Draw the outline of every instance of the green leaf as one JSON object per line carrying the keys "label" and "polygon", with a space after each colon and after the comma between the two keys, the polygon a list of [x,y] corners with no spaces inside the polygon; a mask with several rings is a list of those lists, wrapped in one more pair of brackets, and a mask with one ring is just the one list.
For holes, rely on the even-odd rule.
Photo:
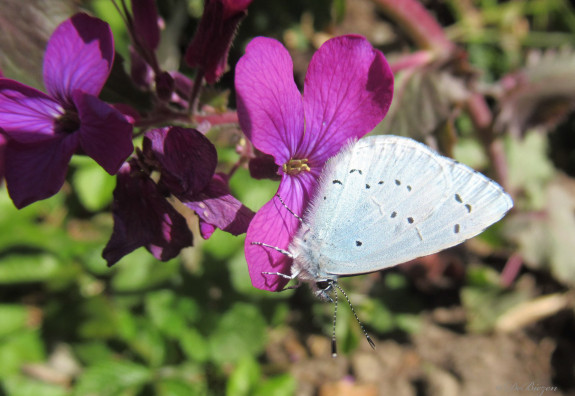
{"label": "green leaf", "polygon": [[165,361],[166,355],[166,342],[159,330],[154,327],[147,321],[142,319],[138,321],[139,331],[134,339],[130,343],[130,347],[136,352],[152,367],[159,367]]}
{"label": "green leaf", "polygon": [[97,363],[103,363],[114,359],[116,355],[116,352],[111,350],[106,344],[105,342],[99,341],[87,341],[89,342],[74,345],[73,347],[75,355],[86,365],[93,365]]}
{"label": "green leaf", "polygon": [[397,328],[407,333],[412,334],[418,333],[422,327],[422,319],[419,315],[413,314],[401,313],[395,314],[395,321]]}
{"label": "green leaf", "polygon": [[102,362],[88,368],[82,373],[74,390],[74,394],[78,396],[83,396],[87,395],[96,396],[108,396],[115,395],[129,389],[138,389],[148,382],[152,379],[152,372],[147,368],[138,364],[126,361],[112,361]]}
{"label": "green leaf", "polygon": [[185,317],[179,311],[174,309],[176,303],[178,298],[174,292],[166,289],[157,291],[147,294],[145,304],[147,313],[153,324],[165,334],[172,338],[177,338],[184,332],[187,327],[187,323]]}
{"label": "green leaf", "polygon": [[260,367],[253,357],[245,357],[239,361],[233,372],[231,374],[226,385],[226,396],[247,396],[253,394],[253,390],[260,380],[261,372]]}
{"label": "green leaf", "polygon": [[99,211],[111,203],[116,182],[116,178],[110,175],[94,161],[89,158],[75,156],[72,163],[77,166],[72,179],[73,185],[80,201],[85,208],[93,212]]}
{"label": "green leaf", "polygon": [[336,24],[338,24],[342,23],[345,16],[346,10],[346,1],[344,0],[334,0],[332,4],[332,13],[335,20]]}
{"label": "green leaf", "polygon": [[362,304],[361,317],[367,324],[376,330],[381,333],[391,332],[395,327],[395,323],[393,314],[386,305],[382,304],[379,300],[373,299],[368,299]]}
{"label": "green leaf", "polygon": [[102,339],[113,338],[117,333],[115,319],[114,308],[109,300],[102,295],[99,295],[82,301],[81,311],[85,316],[85,320],[83,320],[79,326],[78,331],[80,337],[87,339]]}
{"label": "green leaf", "polygon": [[483,266],[469,266],[466,273],[466,282],[469,286],[476,287],[484,288],[489,287],[496,287],[500,285],[500,273],[496,271],[492,268]]}
{"label": "green leaf", "polygon": [[115,291],[120,292],[134,292],[152,288],[164,283],[178,274],[180,261],[176,259],[165,262],[161,262],[154,258],[147,250],[140,248],[121,259],[121,261],[115,265],[117,272],[112,280],[112,286]]}
{"label": "green leaf", "polygon": [[509,174],[508,178],[511,190],[522,191],[525,198],[522,199],[522,206],[531,209],[541,209],[545,204],[545,196],[546,186],[552,178],[554,174],[554,168],[547,154],[548,150],[548,142],[545,135],[537,133],[530,133],[521,140],[510,138],[507,142],[507,158],[509,166]]}
{"label": "green leaf", "polygon": [[234,195],[249,208],[255,210],[260,208],[273,197],[278,188],[278,182],[266,179],[255,182],[251,177],[249,171],[243,168],[239,168],[230,180],[230,188]]}
{"label": "green leaf", "polygon": [[4,338],[0,344],[0,378],[20,372],[22,365],[26,363],[39,362],[45,359],[44,347],[40,338],[38,331],[34,330],[24,330]]}
{"label": "green leaf", "polygon": [[210,348],[209,344],[205,338],[199,333],[197,329],[191,327],[181,334],[179,338],[179,342],[182,349],[185,354],[192,360],[198,362],[205,362],[209,358]]}
{"label": "green leaf", "polygon": [[513,290],[507,291],[500,288],[491,286],[493,287],[464,287],[461,291],[461,296],[462,304],[466,311],[468,319],[467,327],[469,331],[479,333],[488,332],[492,330],[498,318],[506,311],[520,303],[526,301],[529,297],[526,292]]}
{"label": "green leaf", "polygon": [[258,354],[264,349],[266,341],[266,322],[257,307],[243,303],[235,303],[231,309],[224,314],[211,335],[209,340],[210,346],[210,354],[213,361],[220,364],[230,362],[235,362],[247,356],[253,356]]}
{"label": "green leaf", "polygon": [[261,383],[253,394],[255,396],[290,396],[295,394],[297,389],[296,385],[296,380],[292,376],[288,374],[284,374],[269,379]]}
{"label": "green leaf", "polygon": [[157,396],[183,396],[198,395],[196,396],[208,395],[207,388],[205,383],[191,383],[183,380],[175,379],[166,379],[155,383],[154,388],[155,386]]}
{"label": "green leaf", "polygon": [[20,375],[14,375],[3,380],[4,390],[7,395],[28,396],[66,396],[71,395],[71,392],[67,389],[63,387],[39,381]]}
{"label": "green leaf", "polygon": [[26,329],[33,313],[32,309],[24,306],[13,304],[0,304],[0,338],[20,330]]}
{"label": "green leaf", "polygon": [[0,284],[11,284],[37,282],[53,280],[56,280],[67,272],[64,264],[51,254],[11,254],[3,257],[0,261]]}
{"label": "green leaf", "polygon": [[204,251],[217,260],[224,260],[228,259],[238,252],[243,250],[243,244],[244,238],[234,236],[226,232],[215,232],[206,243],[203,244]]}

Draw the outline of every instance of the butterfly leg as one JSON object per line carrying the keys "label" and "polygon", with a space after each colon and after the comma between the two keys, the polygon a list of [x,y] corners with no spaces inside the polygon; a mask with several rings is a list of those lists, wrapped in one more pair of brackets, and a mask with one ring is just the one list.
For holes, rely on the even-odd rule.
{"label": "butterfly leg", "polygon": [[[262,274],[269,275],[274,275],[287,279],[291,280],[296,278],[297,275],[289,275],[277,272],[262,272]],[[294,289],[296,289],[300,287],[302,282],[298,279],[297,278],[297,283],[294,285],[287,287],[285,287],[278,291],[284,291]]]}
{"label": "butterfly leg", "polygon": [[273,249],[282,254],[288,257],[293,259],[294,258],[292,254],[288,251],[275,246],[270,245],[265,243],[259,242],[251,242],[252,245],[257,245]]}
{"label": "butterfly leg", "polygon": [[303,223],[303,219],[292,211],[285,203],[279,194],[276,194],[276,195],[281,203],[293,216],[297,218],[300,223]]}

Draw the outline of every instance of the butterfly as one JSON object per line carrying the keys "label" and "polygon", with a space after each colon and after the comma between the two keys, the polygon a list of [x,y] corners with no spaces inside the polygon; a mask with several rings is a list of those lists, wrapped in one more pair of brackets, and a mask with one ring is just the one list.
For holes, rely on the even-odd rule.
{"label": "butterfly", "polygon": [[317,189],[303,218],[299,217],[301,224],[287,251],[259,242],[253,243],[276,249],[293,259],[290,275],[275,273],[277,275],[310,283],[319,299],[333,301],[329,295],[334,286],[343,292],[336,282],[339,277],[374,272],[449,248],[477,235],[502,218],[513,206],[512,198],[497,183],[469,167],[439,154],[430,148],[412,139],[389,135],[377,135],[352,142],[327,161],[322,171]]}

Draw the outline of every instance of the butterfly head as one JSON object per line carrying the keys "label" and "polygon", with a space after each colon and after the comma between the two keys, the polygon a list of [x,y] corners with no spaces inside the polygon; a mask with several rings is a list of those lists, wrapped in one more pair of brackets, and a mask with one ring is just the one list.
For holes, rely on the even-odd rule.
{"label": "butterfly head", "polygon": [[322,280],[316,281],[314,285],[313,284],[314,293],[318,298],[324,301],[333,302],[333,300],[330,295],[332,290],[334,289],[334,285],[336,281],[332,279],[326,279]]}

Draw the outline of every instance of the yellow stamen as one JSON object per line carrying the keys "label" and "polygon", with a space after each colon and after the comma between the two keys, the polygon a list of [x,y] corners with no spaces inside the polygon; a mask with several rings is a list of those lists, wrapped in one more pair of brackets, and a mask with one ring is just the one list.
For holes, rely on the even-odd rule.
{"label": "yellow stamen", "polygon": [[293,176],[305,171],[309,172],[311,170],[308,164],[308,159],[295,159],[291,158],[287,163],[284,163],[282,169],[284,173],[288,174]]}

